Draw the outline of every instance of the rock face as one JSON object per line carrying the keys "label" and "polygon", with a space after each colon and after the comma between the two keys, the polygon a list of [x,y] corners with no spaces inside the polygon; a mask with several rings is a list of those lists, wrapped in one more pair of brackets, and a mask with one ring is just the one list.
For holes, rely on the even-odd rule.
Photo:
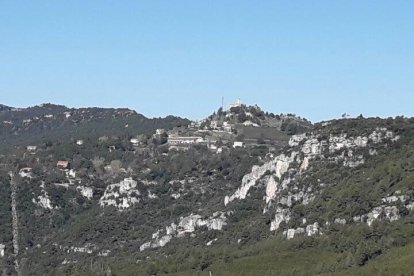
{"label": "rock face", "polygon": [[136,188],[138,182],[131,178],[127,178],[120,182],[121,183],[113,184],[109,185],[106,189],[104,195],[100,198],[99,203],[101,207],[113,206],[121,210],[129,208],[134,204],[139,202],[141,200],[137,197],[141,194]]}
{"label": "rock face", "polygon": [[[272,173],[276,177],[280,179],[284,173],[286,173],[288,169],[290,164],[295,160],[297,153],[293,152],[290,156],[286,156],[283,154],[277,157],[273,160],[267,163],[262,166],[254,166],[251,173],[243,177],[241,187],[232,195],[230,197],[226,196],[225,201],[226,207],[228,204],[236,199],[245,199],[247,195],[250,188],[256,185],[258,180],[259,180],[267,173]],[[270,182],[269,187],[269,194],[266,200],[268,201],[271,196],[274,196],[270,192],[276,192],[275,182]]]}
{"label": "rock face", "polygon": [[58,207],[53,207],[51,201],[47,192],[45,188],[45,184],[43,181],[41,185],[40,184],[41,191],[41,195],[40,195],[36,198],[32,199],[32,202],[40,207],[44,209],[48,209],[50,210],[54,209],[58,209]]}
{"label": "rock face", "polygon": [[89,199],[89,200],[93,198],[93,189],[91,187],[79,186],[78,185],[77,189],[82,195],[83,196],[88,199]]}
{"label": "rock face", "polygon": [[[184,237],[188,234],[192,234],[199,228],[205,226],[209,230],[215,230],[219,231],[223,229],[223,227],[227,225],[227,219],[226,215],[230,215],[230,213],[225,214],[221,212],[216,212],[211,216],[207,218],[203,219],[203,217],[199,215],[194,215],[192,214],[186,217],[182,217],[178,223],[178,225],[173,223],[165,228],[165,230],[159,230],[152,235],[152,241],[147,242],[141,245],[140,252],[150,248],[155,248],[164,247],[168,243],[175,237],[180,238]],[[162,233],[165,233],[165,235],[161,236]]]}
{"label": "rock face", "polygon": [[283,232],[283,236],[284,236],[288,239],[293,239],[295,236],[302,235],[312,236],[320,234],[319,227],[319,225],[316,221],[315,223],[311,225],[307,225],[306,228],[304,228],[288,229],[288,230]]}
{"label": "rock face", "polygon": [[[225,197],[225,206],[229,205],[232,201],[245,199],[248,195],[250,189],[259,183],[266,183],[265,207],[263,211],[265,213],[273,209],[274,217],[270,225],[270,230],[275,231],[279,229],[283,223],[289,222],[291,218],[291,208],[294,202],[305,205],[312,201],[314,197],[312,186],[307,183],[297,183],[300,176],[305,175],[307,170],[312,166],[312,160],[319,158],[340,165],[352,168],[357,167],[365,163],[365,158],[362,149],[366,148],[371,144],[377,144],[389,141],[395,141],[400,138],[385,128],[377,129],[367,136],[350,137],[345,133],[338,135],[331,135],[326,138],[313,134],[304,134],[293,136],[289,142],[289,148],[282,154],[261,166],[255,166],[250,173],[244,176],[240,187],[236,190],[234,194]],[[390,207],[379,207],[365,217],[364,218],[369,225],[382,214],[390,221],[398,219],[398,210]],[[291,229],[285,230],[285,235],[288,239],[292,238],[296,235],[303,234],[310,236],[315,235],[320,233],[320,228],[317,222],[312,223],[303,228]],[[397,198],[392,197],[384,199],[387,202],[394,202]],[[346,224],[346,220],[338,219],[334,223]]]}

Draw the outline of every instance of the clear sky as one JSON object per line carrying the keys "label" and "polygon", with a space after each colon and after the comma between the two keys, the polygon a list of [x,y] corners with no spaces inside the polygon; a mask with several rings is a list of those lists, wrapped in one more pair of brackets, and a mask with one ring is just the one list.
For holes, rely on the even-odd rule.
{"label": "clear sky", "polygon": [[227,104],[239,98],[245,103],[258,104],[268,111],[276,113],[291,112],[315,121],[337,117],[346,112],[352,115],[381,116],[414,115],[414,1],[349,0],[305,1],[182,0],[134,0],[112,1],[104,0],[38,1],[0,0],[0,103],[21,107],[50,102],[76,107],[85,106],[130,107],[147,116],[181,115],[194,119],[203,118],[219,107],[223,95]]}

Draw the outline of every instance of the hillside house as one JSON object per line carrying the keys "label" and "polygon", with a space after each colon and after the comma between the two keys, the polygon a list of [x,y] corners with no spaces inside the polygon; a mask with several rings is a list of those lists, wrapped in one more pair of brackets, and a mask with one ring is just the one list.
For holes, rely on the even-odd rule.
{"label": "hillside house", "polygon": [[233,145],[233,148],[240,148],[244,147],[244,143],[240,141],[235,141]]}
{"label": "hillside house", "polygon": [[70,165],[69,161],[58,161],[57,164],[57,168],[60,169],[65,170],[69,169]]}
{"label": "hillside house", "polygon": [[0,257],[4,257],[5,255],[5,245],[4,244],[0,244]]}
{"label": "hillside house", "polygon": [[234,103],[230,104],[229,109],[230,110],[233,108],[241,107],[242,105],[240,99],[239,99]]}
{"label": "hillside house", "polygon": [[76,144],[80,146],[84,144],[84,141],[82,140],[77,140]]}
{"label": "hillside house", "polygon": [[29,146],[31,145],[27,146],[27,151],[31,153],[33,153],[37,150],[37,146]]}

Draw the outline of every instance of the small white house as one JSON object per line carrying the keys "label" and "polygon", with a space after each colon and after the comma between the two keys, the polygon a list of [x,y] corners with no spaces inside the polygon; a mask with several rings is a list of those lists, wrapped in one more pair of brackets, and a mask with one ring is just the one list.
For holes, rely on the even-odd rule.
{"label": "small white house", "polygon": [[138,145],[139,144],[139,140],[137,138],[134,138],[130,139],[130,142],[134,145]]}
{"label": "small white house", "polygon": [[84,144],[84,141],[82,140],[77,140],[76,144],[80,146]]}
{"label": "small white house", "polygon": [[37,150],[37,146],[33,146],[29,145],[28,147],[27,145],[27,151],[31,152],[35,152]]}
{"label": "small white house", "polygon": [[230,104],[229,109],[240,107],[242,106],[240,99],[239,99],[234,103]]}
{"label": "small white house", "polygon": [[5,253],[5,245],[1,244],[0,245],[0,257],[4,257]]}
{"label": "small white house", "polygon": [[233,145],[233,148],[240,148],[244,147],[244,143],[240,141],[235,141]]}

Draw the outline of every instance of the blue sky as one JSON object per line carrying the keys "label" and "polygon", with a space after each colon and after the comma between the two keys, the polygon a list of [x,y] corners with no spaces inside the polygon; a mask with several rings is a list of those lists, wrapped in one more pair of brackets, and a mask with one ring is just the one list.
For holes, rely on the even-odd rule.
{"label": "blue sky", "polygon": [[181,0],[117,1],[98,0],[78,1],[12,1],[0,0],[0,103],[16,106],[29,106],[45,102],[64,104],[71,107],[89,106],[130,107],[148,116],[180,115],[194,119],[203,118],[219,107],[223,95],[227,104],[240,97],[244,103],[257,104],[274,113],[292,112],[315,121],[338,117],[345,112],[354,115],[379,116],[414,115],[414,1],[316,1],[245,1],[241,0],[207,1]]}

